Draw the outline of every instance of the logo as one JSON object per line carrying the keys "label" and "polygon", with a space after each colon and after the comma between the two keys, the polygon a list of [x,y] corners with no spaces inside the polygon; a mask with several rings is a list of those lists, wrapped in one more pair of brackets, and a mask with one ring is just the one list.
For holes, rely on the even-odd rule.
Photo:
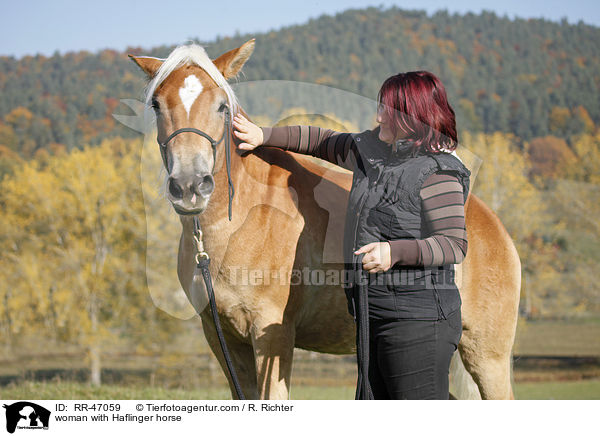
{"label": "logo", "polygon": [[6,420],[7,418],[6,428],[9,433],[14,433],[16,429],[48,429],[50,416],[51,412],[43,407],[31,402],[22,401],[7,405],[2,405],[6,410]]}

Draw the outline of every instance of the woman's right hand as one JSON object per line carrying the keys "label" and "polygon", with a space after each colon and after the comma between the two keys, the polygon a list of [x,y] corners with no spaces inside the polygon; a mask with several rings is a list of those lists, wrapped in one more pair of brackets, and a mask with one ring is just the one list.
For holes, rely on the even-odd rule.
{"label": "woman's right hand", "polygon": [[263,144],[263,133],[260,127],[247,120],[240,112],[234,116],[233,122],[234,132],[235,136],[242,140],[238,147],[243,150],[251,150]]}

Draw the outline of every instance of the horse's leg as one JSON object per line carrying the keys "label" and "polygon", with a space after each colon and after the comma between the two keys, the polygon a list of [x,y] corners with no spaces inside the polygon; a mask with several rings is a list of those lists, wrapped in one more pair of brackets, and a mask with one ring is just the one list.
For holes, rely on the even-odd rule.
{"label": "horse's leg", "polygon": [[513,399],[511,383],[511,362],[518,315],[518,309],[521,284],[521,266],[519,256],[509,235],[498,218],[481,200],[470,195],[466,212],[469,237],[469,253],[457,271],[456,278],[460,288],[463,305],[463,334],[458,348],[465,368],[471,375],[483,399]]}
{"label": "horse's leg", "polygon": [[479,388],[482,399],[514,399],[511,383],[511,355],[510,351],[488,353],[475,345],[477,342],[466,337],[464,343],[462,340],[459,349],[465,368],[471,375]]}
{"label": "horse's leg", "polygon": [[[238,338],[233,337],[224,332],[226,343],[244,395],[246,399],[259,399],[256,371],[253,347],[249,344],[241,342]],[[203,330],[209,345],[216,357],[227,379],[233,399],[238,399],[233,383],[231,379],[219,341],[214,323],[209,315],[202,317]]]}
{"label": "horse's leg", "polygon": [[460,400],[481,400],[481,395],[479,387],[471,375],[466,369],[464,365],[459,351],[457,350],[452,357],[450,365],[450,397]]}
{"label": "horse's leg", "polygon": [[255,357],[255,363],[257,370],[257,375],[258,387],[260,399],[289,399],[289,393],[293,359],[294,341],[295,331],[293,326],[289,326],[273,323],[260,327],[256,326],[252,333],[252,340]]}
{"label": "horse's leg", "polygon": [[[467,304],[463,313],[463,334],[458,349],[465,368],[478,386],[482,399],[513,399],[511,380],[511,370],[512,348],[514,341],[517,318],[517,307],[506,300],[503,305],[499,298],[490,298],[480,302],[476,309]],[[495,300],[497,305],[491,304]]]}

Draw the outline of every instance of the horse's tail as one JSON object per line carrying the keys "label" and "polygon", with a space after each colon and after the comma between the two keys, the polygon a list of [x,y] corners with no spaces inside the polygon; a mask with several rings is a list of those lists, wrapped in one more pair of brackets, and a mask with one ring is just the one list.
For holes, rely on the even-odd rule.
{"label": "horse's tail", "polygon": [[[481,396],[477,385],[474,381],[472,377],[467,371],[463,363],[459,351],[456,351],[451,359],[450,368],[450,392],[453,397],[460,400],[480,400]],[[512,374],[512,358],[511,360],[511,376]]]}

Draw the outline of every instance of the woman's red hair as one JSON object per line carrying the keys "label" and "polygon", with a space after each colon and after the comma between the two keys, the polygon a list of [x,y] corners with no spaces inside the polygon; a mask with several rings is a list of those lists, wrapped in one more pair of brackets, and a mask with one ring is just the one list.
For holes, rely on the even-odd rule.
{"label": "woman's red hair", "polygon": [[449,104],[444,86],[434,74],[426,71],[416,71],[414,72],[401,73],[388,78],[382,85],[377,98],[378,105],[383,105],[383,109],[391,123],[391,128],[395,138],[400,131],[404,133],[408,139],[414,140],[416,148],[423,148],[431,153],[438,153],[442,151],[454,151],[457,146],[457,137],[455,117],[455,112]]}

